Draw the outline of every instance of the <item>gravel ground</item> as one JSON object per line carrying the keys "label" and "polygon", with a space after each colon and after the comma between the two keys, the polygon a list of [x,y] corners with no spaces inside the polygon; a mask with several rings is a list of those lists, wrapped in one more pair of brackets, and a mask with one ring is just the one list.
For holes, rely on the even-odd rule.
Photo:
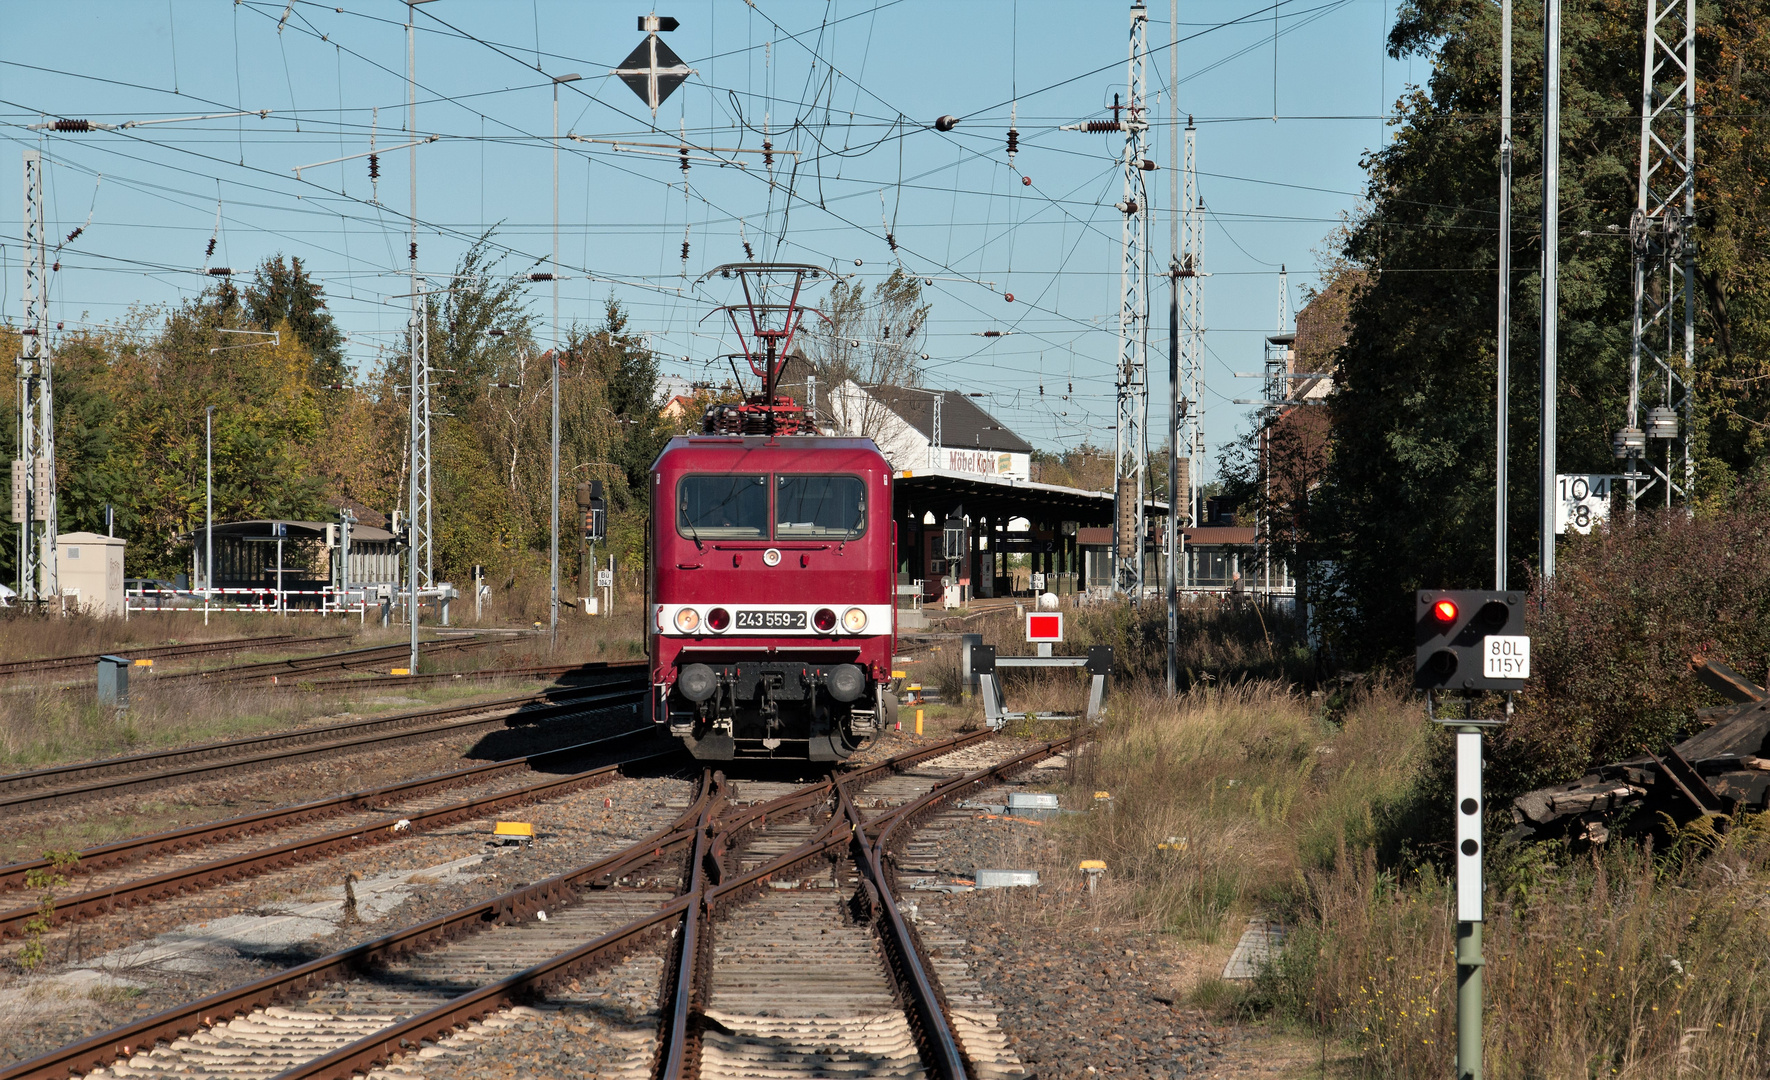
{"label": "gravel ground", "polygon": [[455,735],[398,743],[379,750],[300,759],[285,765],[240,771],[202,782],[170,786],[108,798],[95,798],[12,815],[0,831],[0,861],[13,862],[36,858],[47,848],[82,849],[113,841],[246,814],[518,756],[616,733],[634,725],[632,709],[618,708],[582,717],[503,728],[480,728]]}
{"label": "gravel ground", "polygon": [[[1237,1057],[1241,1034],[1195,1010],[1176,1007],[1176,987],[1186,982],[1187,952],[1162,935],[1095,919],[1076,871],[1061,861],[1057,845],[1040,823],[982,811],[952,811],[932,820],[916,839],[932,842],[932,860],[919,847],[915,864],[936,870],[936,880],[944,883],[969,881],[978,868],[1039,870],[1040,888],[965,892],[901,890],[902,903],[915,903],[917,918],[967,942],[972,973],[1001,1008],[1000,1025],[1027,1068],[1046,1080],[1107,1074],[1157,1078],[1213,1076],[1228,1058]],[[1005,802],[1009,790],[1037,790],[1036,775],[1024,786],[1006,786],[972,796],[971,805]]]}
{"label": "gravel ground", "polygon": [[[103,916],[46,938],[52,965],[40,975],[10,977],[0,988],[0,1065],[19,1061],[140,1017],[308,960],[582,865],[672,821],[685,805],[693,783],[673,776],[621,779],[501,816],[533,823],[541,840],[533,847],[498,848],[494,858],[455,874],[436,874],[438,865],[485,854],[493,820],[475,821],[135,910]],[[288,917],[291,906],[325,904],[318,919],[301,919],[294,931],[240,950],[214,945],[168,959],[139,945],[161,934],[154,947],[184,938],[203,938],[211,923],[228,920],[226,933],[238,934],[238,916]],[[343,920],[343,878],[353,872],[363,879],[400,879],[398,906],[378,912],[368,905],[364,922],[352,926]],[[86,981],[69,984],[70,972],[102,968],[106,980],[73,974]]]}

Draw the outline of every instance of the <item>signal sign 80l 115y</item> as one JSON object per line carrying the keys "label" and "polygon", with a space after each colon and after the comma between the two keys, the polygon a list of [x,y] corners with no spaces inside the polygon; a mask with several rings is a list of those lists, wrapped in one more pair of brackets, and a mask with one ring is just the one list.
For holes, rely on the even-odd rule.
{"label": "signal sign 80l 115y", "polygon": [[1523,635],[1524,593],[1486,590],[1420,590],[1416,598],[1416,689],[1481,690],[1522,690],[1529,675],[1529,639]]}

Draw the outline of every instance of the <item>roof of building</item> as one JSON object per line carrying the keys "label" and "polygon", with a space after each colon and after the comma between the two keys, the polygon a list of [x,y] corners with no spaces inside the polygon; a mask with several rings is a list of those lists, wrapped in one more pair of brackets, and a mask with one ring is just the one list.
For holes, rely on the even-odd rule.
{"label": "roof of building", "polygon": [[1223,526],[1204,526],[1181,530],[1185,537],[1185,542],[1190,545],[1231,545],[1240,546],[1256,544],[1257,539],[1257,529],[1253,527]]}
{"label": "roof of building", "polygon": [[[277,525],[283,526],[282,533],[285,539],[315,539],[324,537],[328,526],[336,523],[330,522],[265,519],[255,519],[242,521],[214,523],[214,531],[217,536],[270,539],[277,537]],[[358,522],[351,530],[352,542],[382,542],[396,539],[388,530]],[[200,527],[191,535],[200,537],[204,530]]]}
{"label": "roof of building", "polygon": [[956,449],[980,449],[1018,453],[1030,453],[1034,447],[998,421],[964,392],[906,388],[887,385],[864,386],[865,391],[923,436],[932,440],[934,398],[937,393],[942,396],[941,415],[941,446]]}

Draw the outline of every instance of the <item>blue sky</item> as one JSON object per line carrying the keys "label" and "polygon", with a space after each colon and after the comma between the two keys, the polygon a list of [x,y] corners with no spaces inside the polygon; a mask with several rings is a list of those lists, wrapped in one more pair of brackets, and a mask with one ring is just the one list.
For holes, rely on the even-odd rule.
{"label": "blue sky", "polygon": [[[559,188],[561,320],[595,320],[610,294],[622,301],[675,376],[721,378],[707,359],[732,349],[706,315],[726,295],[689,286],[709,267],[742,258],[745,238],[765,257],[818,263],[874,280],[897,265],[935,280],[927,342],[929,385],[985,393],[991,410],[1038,446],[1111,445],[1119,272],[1119,137],[1057,130],[1060,125],[1100,116],[1124,83],[1129,5],[1121,3],[703,0],[658,9],[682,24],[664,40],[697,71],[656,115],[609,72],[641,41],[635,5],[575,0],[436,0],[416,8],[419,136],[418,210],[421,269],[446,274],[469,239],[493,225],[511,274],[544,265],[552,246],[552,76],[582,74],[560,92],[559,131],[589,138],[759,149],[764,118],[782,155],[771,175],[748,153],[749,169],[693,163],[686,189],[673,152],[651,157],[562,138]],[[92,221],[61,253],[51,289],[52,317],[72,325],[122,320],[134,306],[175,303],[205,287],[204,264],[244,270],[277,251],[300,256],[322,280],[355,362],[367,362],[403,328],[410,176],[407,150],[382,155],[373,187],[364,160],[293,169],[406,141],[406,4],[393,0],[287,3],[283,0],[69,0],[9,6],[0,55],[0,132],[13,145],[0,166],[5,206],[20,206],[18,152],[36,146],[48,156],[48,231],[53,241]],[[1325,239],[1363,191],[1359,157],[1386,137],[1382,117],[1427,64],[1382,56],[1389,2],[1384,0],[1186,0],[1179,10],[1179,110],[1196,118],[1199,189],[1206,203],[1203,307],[1210,358],[1204,404],[1210,455],[1244,425],[1259,383],[1231,373],[1258,370],[1262,340],[1278,319],[1278,267],[1288,266],[1291,309],[1314,277]],[[1154,0],[1149,12],[1150,89],[1160,95],[1153,138],[1154,268],[1167,264],[1169,2]],[[1153,444],[1166,430],[1166,288],[1158,279],[1150,356]],[[74,135],[26,130],[47,116],[120,123],[211,115],[243,109],[271,112]],[[0,225],[0,311],[20,316],[20,225]],[[1013,108],[1022,148],[1010,170],[1003,141]],[[534,285],[536,315],[551,320],[550,287]],[[680,251],[686,222],[691,250],[685,281]],[[932,127],[944,113],[961,118],[951,133]]]}

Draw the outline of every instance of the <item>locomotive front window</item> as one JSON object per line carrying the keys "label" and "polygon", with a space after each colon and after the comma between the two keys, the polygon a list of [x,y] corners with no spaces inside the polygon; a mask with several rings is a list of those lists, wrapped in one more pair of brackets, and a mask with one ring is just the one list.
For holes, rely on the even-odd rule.
{"label": "locomotive front window", "polygon": [[851,476],[776,475],[776,491],[775,536],[780,539],[817,538],[855,539],[864,534],[866,525],[866,487],[862,478]]}
{"label": "locomotive front window", "polygon": [[769,522],[767,476],[752,474],[687,475],[679,482],[677,504],[677,527],[680,534],[691,539],[761,539],[767,537]]}

